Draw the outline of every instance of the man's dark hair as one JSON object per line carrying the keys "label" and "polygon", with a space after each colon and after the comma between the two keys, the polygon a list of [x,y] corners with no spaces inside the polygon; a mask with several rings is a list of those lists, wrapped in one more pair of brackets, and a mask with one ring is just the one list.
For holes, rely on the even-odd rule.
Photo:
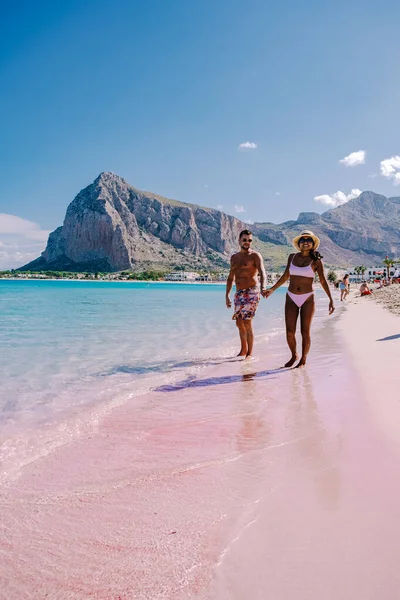
{"label": "man's dark hair", "polygon": [[244,230],[242,230],[239,235],[239,238],[240,240],[243,235],[252,235],[252,232],[250,230],[246,229]]}

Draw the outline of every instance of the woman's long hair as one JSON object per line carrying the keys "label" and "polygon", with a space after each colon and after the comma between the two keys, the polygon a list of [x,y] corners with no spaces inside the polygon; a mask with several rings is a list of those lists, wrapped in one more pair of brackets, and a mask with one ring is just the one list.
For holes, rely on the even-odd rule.
{"label": "woman's long hair", "polygon": [[313,262],[315,262],[322,259],[324,257],[317,251],[311,250],[310,253],[310,257],[311,257]]}

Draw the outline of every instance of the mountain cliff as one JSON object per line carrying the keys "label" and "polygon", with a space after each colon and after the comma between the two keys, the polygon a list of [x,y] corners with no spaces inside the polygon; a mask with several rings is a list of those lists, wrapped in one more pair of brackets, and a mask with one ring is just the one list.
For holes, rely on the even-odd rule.
{"label": "mountain cliff", "polygon": [[179,265],[183,264],[205,266],[216,263],[227,264],[228,257],[237,247],[238,234],[244,225],[238,219],[216,210],[167,199],[154,194],[140,191],[132,187],[121,178],[111,173],[102,173],[93,183],[79,193],[68,207],[63,225],[50,234],[47,246],[41,257],[22,268],[27,269],[58,269],[115,271],[125,269]]}
{"label": "mountain cliff", "polygon": [[[197,269],[228,266],[230,254],[237,251],[238,232],[247,226],[239,220],[220,211],[164,198],[155,194],[137,190],[117,175],[103,172],[93,183],[80,192],[68,207],[63,225],[50,234],[46,249],[39,258],[20,269],[25,270],[62,270],[113,271],[132,269],[189,267]],[[321,238],[321,251],[327,264],[345,267],[357,264],[379,264],[385,255],[400,256],[400,198],[389,198],[370,192],[363,192],[358,198],[322,214],[302,212],[297,219],[277,225],[270,223],[255,223],[251,226],[255,239],[254,248],[262,252],[268,268],[274,269],[283,266],[290,251],[292,238],[302,230],[311,229]]]}

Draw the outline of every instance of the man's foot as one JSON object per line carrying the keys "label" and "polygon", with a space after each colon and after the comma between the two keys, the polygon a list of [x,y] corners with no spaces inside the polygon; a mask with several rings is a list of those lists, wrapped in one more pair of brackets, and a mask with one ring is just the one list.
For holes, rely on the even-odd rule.
{"label": "man's foot", "polygon": [[288,368],[292,367],[298,358],[298,355],[296,354],[291,357],[291,358],[284,366],[284,368]]}
{"label": "man's foot", "polygon": [[238,355],[236,356],[239,357],[246,357],[247,355],[246,351],[240,351]]}

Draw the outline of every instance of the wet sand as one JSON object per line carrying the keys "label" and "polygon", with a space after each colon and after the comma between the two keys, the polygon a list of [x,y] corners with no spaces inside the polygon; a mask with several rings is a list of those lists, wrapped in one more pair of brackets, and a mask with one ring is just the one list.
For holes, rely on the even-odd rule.
{"label": "wet sand", "polygon": [[[365,327],[379,306],[354,302],[339,309],[313,336],[313,347],[306,370],[280,370],[288,355],[281,336],[265,345],[257,344],[258,360],[247,363],[233,359],[201,369],[195,377],[157,389],[134,404],[115,408],[91,433],[61,447],[25,467],[17,478],[10,479],[1,489],[0,597],[9,600],[28,598],[126,600],[130,599],[275,600],[397,600],[400,587],[398,560],[400,549],[400,447],[394,434],[399,421],[395,415],[388,429],[392,405],[381,411],[388,373],[380,366],[380,392],[366,394],[374,375],[369,348],[381,344],[382,361],[398,354],[399,339],[377,342],[375,329]],[[381,337],[400,333],[400,320],[382,310],[395,321],[375,324]],[[361,344],[364,352],[363,361],[356,357]]]}

